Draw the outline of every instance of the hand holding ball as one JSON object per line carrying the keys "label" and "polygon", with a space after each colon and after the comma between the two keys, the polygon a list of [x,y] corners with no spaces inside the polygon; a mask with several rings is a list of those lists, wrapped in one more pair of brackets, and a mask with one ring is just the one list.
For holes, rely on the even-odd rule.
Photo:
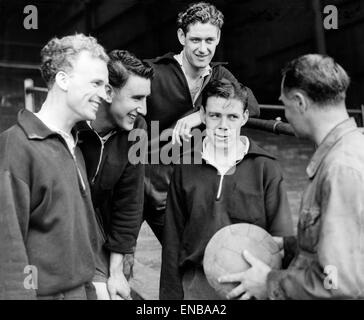
{"label": "hand holding ball", "polygon": [[255,225],[242,223],[227,226],[219,230],[210,240],[206,247],[203,262],[203,266],[206,277],[209,283],[223,299],[237,284],[231,283],[218,283],[219,277],[224,275],[243,272],[250,268],[249,263],[244,258],[243,251],[247,250],[253,255],[274,269],[279,269],[281,266],[281,258],[279,246],[268,232],[261,228]]}

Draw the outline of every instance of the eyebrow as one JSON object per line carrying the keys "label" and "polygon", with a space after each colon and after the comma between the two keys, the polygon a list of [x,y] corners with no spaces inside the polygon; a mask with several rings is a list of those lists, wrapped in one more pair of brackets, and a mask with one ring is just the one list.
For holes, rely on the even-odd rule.
{"label": "eyebrow", "polygon": [[191,36],[190,39],[195,40],[202,40],[200,39],[213,40],[217,38],[213,36],[212,36],[205,38],[197,36]]}

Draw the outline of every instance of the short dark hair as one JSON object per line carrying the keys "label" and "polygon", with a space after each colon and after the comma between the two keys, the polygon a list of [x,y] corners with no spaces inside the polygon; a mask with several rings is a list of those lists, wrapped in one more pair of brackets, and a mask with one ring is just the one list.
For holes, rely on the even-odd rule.
{"label": "short dark hair", "polygon": [[107,63],[109,59],[104,49],[93,36],[86,36],[83,34],[77,34],[68,36],[60,38],[54,37],[41,49],[41,74],[49,89],[53,86],[57,72],[62,71],[72,70],[73,66],[72,64],[77,58],[82,51],[89,51],[92,57],[99,58]]}
{"label": "short dark hair", "polygon": [[189,5],[186,10],[178,14],[177,23],[177,27],[182,29],[185,34],[187,33],[189,25],[194,24],[198,22],[203,23],[210,23],[221,29],[223,25],[224,21],[224,16],[221,11],[220,11],[213,5],[209,3],[203,2],[194,3]]}
{"label": "short dark hair", "polygon": [[346,99],[346,91],[350,83],[350,78],[344,69],[330,57],[328,56],[317,54],[307,54],[293,60],[286,65],[282,72],[283,78],[283,89],[284,93],[288,93],[292,89],[302,89],[312,101],[319,105],[336,104]]}
{"label": "short dark hair", "polygon": [[133,54],[125,50],[114,50],[109,53],[110,59],[108,63],[109,78],[109,82],[112,87],[120,89],[125,85],[128,79],[131,74],[139,76],[146,79],[152,79],[154,73],[152,67],[139,59]]}
{"label": "short dark hair", "polygon": [[209,97],[221,97],[227,99],[235,99],[241,101],[243,106],[243,111],[247,110],[248,90],[246,87],[235,81],[231,81],[224,78],[219,80],[212,80],[206,87],[203,92],[202,97],[202,107],[206,109],[206,104]]}

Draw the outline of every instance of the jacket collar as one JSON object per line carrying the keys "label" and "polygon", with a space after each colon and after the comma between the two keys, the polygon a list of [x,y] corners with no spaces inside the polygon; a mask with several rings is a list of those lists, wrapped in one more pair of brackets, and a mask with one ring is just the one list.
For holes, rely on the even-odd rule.
{"label": "jacket collar", "polygon": [[246,157],[251,156],[263,156],[271,159],[276,160],[276,157],[269,153],[265,150],[259,146],[251,139],[249,139],[250,143],[248,152],[246,156]]}
{"label": "jacket collar", "polygon": [[[61,136],[57,132],[53,131],[46,126],[40,119],[31,112],[23,108],[18,114],[17,120],[18,124],[22,129],[26,135],[29,140],[44,140],[51,136]],[[74,137],[76,142],[78,133],[74,127],[71,132]]]}
{"label": "jacket collar", "polygon": [[81,134],[85,132],[93,132],[92,128],[88,125],[87,121],[80,121],[82,122],[78,122],[76,125],[78,132]]}
{"label": "jacket collar", "polygon": [[[168,52],[170,53],[166,53],[165,55],[159,56],[153,59],[148,59],[145,61],[150,61],[150,62],[158,64],[158,63],[162,63],[165,61],[172,62],[178,65],[180,65],[174,57],[176,54],[172,52]],[[225,62],[211,62],[210,65],[213,68],[219,65],[226,65],[229,63]]]}
{"label": "jacket collar", "polygon": [[[249,147],[248,151],[244,157],[244,159],[248,158],[249,157],[256,157],[261,156],[275,160],[276,160],[276,157],[272,155],[265,150],[259,146],[250,138],[249,139]],[[202,155],[203,145],[203,141],[196,145],[193,151],[195,160],[199,163],[203,163],[207,162],[203,159]],[[183,160],[181,160],[181,163],[183,163]],[[242,161],[238,162],[239,163]]]}
{"label": "jacket collar", "polygon": [[33,140],[43,140],[47,138],[52,135],[53,135],[57,134],[51,130],[37,117],[31,112],[25,109],[24,109],[20,111],[19,111],[17,119],[18,125],[22,128],[26,135],[28,139]]}
{"label": "jacket collar", "polygon": [[323,160],[330,151],[339,140],[345,135],[358,129],[355,121],[352,117],[340,123],[330,131],[318,147],[311,159],[311,160],[306,170],[308,176],[311,178],[315,175],[319,167]]}
{"label": "jacket collar", "polygon": [[[76,127],[80,135],[81,134],[85,132],[90,132],[98,134],[87,121],[81,121],[76,124]],[[115,129],[110,130],[110,132],[114,132],[123,131],[118,127],[113,128]]]}

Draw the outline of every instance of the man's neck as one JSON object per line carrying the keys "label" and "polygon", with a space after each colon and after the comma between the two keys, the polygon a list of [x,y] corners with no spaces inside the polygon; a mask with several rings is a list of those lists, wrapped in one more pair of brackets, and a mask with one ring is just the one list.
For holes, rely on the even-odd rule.
{"label": "man's neck", "polygon": [[203,150],[205,160],[207,160],[219,166],[230,166],[236,163],[237,160],[244,156],[249,146],[249,140],[245,137],[241,137],[235,141],[228,146],[224,147],[218,147],[214,145],[212,141],[208,138],[204,141],[204,152]]}
{"label": "man's neck", "polygon": [[53,127],[58,129],[70,135],[72,129],[76,123],[77,120],[71,111],[61,99],[51,92],[50,91],[38,114],[40,118]]}
{"label": "man's neck", "polygon": [[113,124],[108,117],[106,113],[107,112],[102,112],[104,111],[103,106],[100,106],[97,116],[95,120],[91,122],[91,126],[100,136],[104,136],[105,135],[116,128],[116,125]]}
{"label": "man's neck", "polygon": [[345,104],[339,106],[335,106],[331,107],[329,106],[322,110],[317,109],[312,116],[313,121],[312,122],[312,139],[316,145],[322,144],[321,143],[325,138],[337,125],[346,120],[349,119],[349,116],[346,109]]}
{"label": "man's neck", "polygon": [[185,55],[184,51],[182,51],[182,64],[185,71],[186,75],[192,79],[196,79],[200,77],[204,71],[206,69],[204,68],[197,68],[191,65],[187,59]]}

